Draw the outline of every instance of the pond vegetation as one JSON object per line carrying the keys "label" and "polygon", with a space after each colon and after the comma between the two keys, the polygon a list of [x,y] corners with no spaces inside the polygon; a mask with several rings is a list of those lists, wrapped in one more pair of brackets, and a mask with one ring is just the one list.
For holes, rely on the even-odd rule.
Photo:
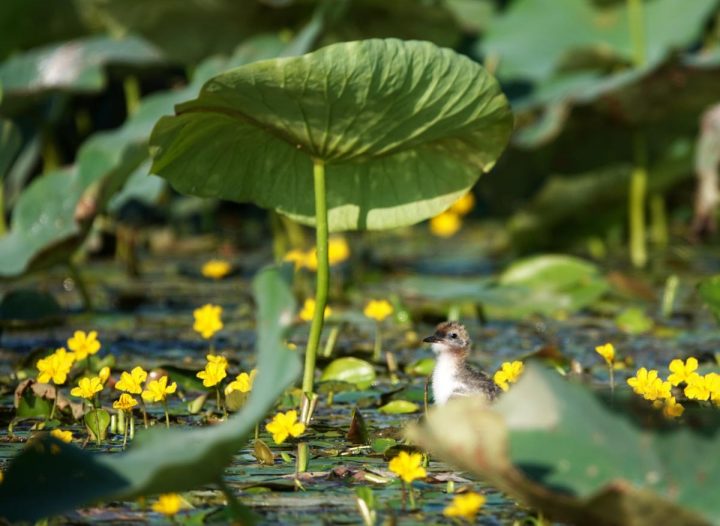
{"label": "pond vegetation", "polygon": [[[269,524],[650,524],[705,525],[720,522],[720,351],[720,258],[713,236],[718,178],[717,122],[720,7],[715,0],[522,0],[209,2],[61,0],[56,7],[28,0],[6,0],[0,8],[5,41],[0,44],[0,475],[0,516],[12,523],[114,523],[141,522]],[[423,340],[443,320],[462,322],[476,344],[469,359],[484,372],[498,399],[468,396],[434,399],[430,380],[438,358]],[[26,30],[42,18],[45,31]]]}

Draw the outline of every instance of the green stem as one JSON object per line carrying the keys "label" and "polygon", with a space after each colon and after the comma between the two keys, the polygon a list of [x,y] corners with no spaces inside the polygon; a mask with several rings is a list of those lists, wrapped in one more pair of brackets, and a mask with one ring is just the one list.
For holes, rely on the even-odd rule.
{"label": "green stem", "polygon": [[260,431],[259,424],[260,423],[256,423],[254,432],[254,436],[256,441],[259,440]]}
{"label": "green stem", "polygon": [[142,410],[143,416],[143,420],[144,428],[147,429],[148,427],[148,419],[146,407],[144,401],[144,400],[141,395],[140,400],[140,402]]}
{"label": "green stem", "polygon": [[330,357],[332,354],[338,338],[340,331],[341,325],[335,325],[331,330],[321,355],[325,358]]}
{"label": "green stem", "polygon": [[645,25],[643,9],[643,0],[627,0],[627,5],[629,29],[633,47],[633,61],[635,66],[638,67],[645,65],[646,59],[646,44]]}
{"label": "green stem", "polygon": [[170,425],[169,418],[169,414],[166,400],[163,400],[163,406],[165,415],[165,419],[166,427],[167,428],[169,429]]}
{"label": "green stem", "polygon": [[57,385],[55,387],[55,397],[54,397],[50,415],[48,420],[52,420],[56,411],[57,406],[57,402],[59,395],[59,389]]}
{"label": "green stem", "polygon": [[327,303],[329,280],[328,241],[328,222],[325,183],[325,166],[322,160],[314,159],[313,167],[315,199],[317,261],[315,308],[306,350],[302,390],[310,396],[314,390],[314,378],[316,357],[323,325],[325,308]]}
{"label": "green stem", "polygon": [[408,483],[408,492],[410,508],[413,511],[416,507],[415,497],[413,488],[412,483]]}
{"label": "green stem", "polygon": [[646,160],[647,154],[644,134],[637,132],[635,136],[634,159],[635,165],[631,174],[629,198],[630,236],[630,255],[633,265],[638,268],[644,267],[647,262],[645,211],[645,207],[647,188],[647,177]]}
{"label": "green stem", "polygon": [[4,236],[7,231],[7,224],[5,219],[4,202],[4,185],[2,184],[2,180],[0,180],[0,237]]}
{"label": "green stem", "polygon": [[609,369],[609,377],[610,383],[611,397],[614,397],[614,390],[615,386],[614,377],[614,365],[615,364],[611,363],[608,365]]}
{"label": "green stem", "polygon": [[650,236],[653,242],[658,248],[663,249],[667,248],[669,240],[668,226],[667,221],[667,215],[664,196],[660,194],[655,194],[651,196],[650,203],[651,229]]}
{"label": "green stem", "polygon": [[[122,449],[125,450],[126,448],[129,426],[127,425],[127,421],[132,418],[131,413],[126,414],[128,415],[124,415],[125,422],[123,436],[123,444]],[[122,411],[123,415],[126,412]]]}
{"label": "green stem", "polygon": [[297,448],[296,469],[296,473],[302,473],[306,471],[308,466],[309,460],[309,444],[306,442],[299,442]]}
{"label": "green stem", "polygon": [[133,115],[138,109],[140,102],[140,86],[137,77],[132,75],[125,77],[123,84],[126,106],[126,111],[128,116]]}
{"label": "green stem", "polygon": [[381,362],[382,344],[382,336],[380,322],[376,322],[375,340],[373,350],[373,362]]}
{"label": "green stem", "polygon": [[100,433],[101,433],[99,421],[98,410],[94,408],[94,412],[96,421],[96,441],[97,445],[101,445],[101,438]]}
{"label": "green stem", "polygon": [[672,317],[675,299],[679,283],[679,279],[677,275],[673,274],[667,278],[665,285],[662,302],[661,312],[663,317],[668,318]]}

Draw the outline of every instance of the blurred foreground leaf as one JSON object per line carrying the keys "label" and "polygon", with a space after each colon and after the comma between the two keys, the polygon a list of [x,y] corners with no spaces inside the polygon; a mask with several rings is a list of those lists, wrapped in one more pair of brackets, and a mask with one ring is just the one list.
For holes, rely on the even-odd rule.
{"label": "blurred foreground leaf", "polygon": [[299,375],[300,365],[296,355],[284,345],[285,327],[282,321],[292,319],[294,300],[288,284],[276,267],[262,270],[254,280],[253,288],[258,308],[258,379],[247,404],[241,412],[220,425],[198,429],[156,429],[139,433],[128,452],[115,454],[90,453],[47,437],[35,440],[13,460],[0,487],[0,511],[8,521],[30,521],[64,512],[99,501],[130,499],[143,495],[182,491],[217,482],[221,479],[223,471],[255,425],[263,417],[279,395]]}
{"label": "blurred foreground leaf", "polygon": [[717,419],[707,428],[695,429],[670,423],[656,431],[639,428],[637,415],[611,410],[583,386],[569,382],[556,373],[535,364],[529,364],[521,380],[491,408],[480,400],[462,399],[431,411],[425,424],[412,426],[407,433],[413,441],[443,459],[482,478],[502,491],[557,520],[580,524],[593,524],[649,526],[657,524],[706,525],[720,521],[720,501],[715,497],[720,481],[720,434]]}

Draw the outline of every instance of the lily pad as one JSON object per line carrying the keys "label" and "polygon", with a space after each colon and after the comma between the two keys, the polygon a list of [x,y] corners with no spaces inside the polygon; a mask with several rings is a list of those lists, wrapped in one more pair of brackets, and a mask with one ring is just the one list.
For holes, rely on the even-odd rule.
{"label": "lily pad", "polygon": [[373,365],[366,361],[353,357],[342,357],[334,360],[326,367],[321,376],[321,382],[332,381],[337,381],[349,383],[356,385],[359,389],[365,389],[370,386],[375,381],[376,375]]}
{"label": "lily pad", "polygon": [[45,325],[60,322],[63,316],[62,308],[50,293],[25,289],[11,290],[0,299],[0,326],[34,326]]}
{"label": "lily pad", "polygon": [[[167,179],[181,193],[253,203],[276,210],[306,224],[314,224],[313,158],[325,162],[329,230],[382,229],[415,223],[441,212],[467,191],[483,172],[490,170],[507,143],[513,125],[509,106],[496,81],[481,66],[467,58],[427,42],[373,39],[332,45],[304,56],[257,62],[214,77],[203,88],[198,98],[176,107],[176,116],[160,119],[149,142],[154,153],[153,173]],[[281,193],[278,188],[293,189]]]}
{"label": "lily pad", "polygon": [[[247,404],[242,411],[223,424],[199,429],[156,429],[139,433],[127,453],[111,455],[90,453],[48,437],[39,439],[13,459],[0,486],[0,513],[9,521],[31,521],[103,500],[128,500],[143,495],[186,490],[219,481],[223,471],[258,421],[263,418],[280,393],[299,375],[300,365],[296,354],[285,346],[285,320],[290,320],[294,311],[294,300],[287,281],[276,267],[260,271],[252,284],[257,305],[258,347],[258,379]],[[40,501],[32,495],[45,495]]]}
{"label": "lily pad", "polygon": [[386,414],[408,414],[417,412],[421,407],[417,404],[409,401],[403,400],[393,400],[379,408],[379,412]]}
{"label": "lily pad", "polygon": [[567,381],[555,372],[531,363],[518,383],[490,409],[482,400],[462,399],[430,411],[426,425],[410,427],[409,438],[441,458],[484,479],[492,485],[556,520],[584,524],[649,525],[661,523],[684,525],[707,525],[720,520],[720,503],[715,497],[715,490],[720,482],[716,451],[720,449],[720,425],[699,429],[669,425],[664,430],[639,429],[637,415],[610,409],[583,386]]}

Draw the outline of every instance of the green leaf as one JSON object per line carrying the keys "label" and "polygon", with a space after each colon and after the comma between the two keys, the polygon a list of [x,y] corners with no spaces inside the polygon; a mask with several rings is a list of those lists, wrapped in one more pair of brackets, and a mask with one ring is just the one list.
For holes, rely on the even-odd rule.
{"label": "green leaf", "polygon": [[[0,513],[10,521],[31,521],[103,500],[128,500],[142,495],[182,491],[217,482],[223,471],[256,423],[261,420],[279,395],[299,374],[301,368],[296,354],[284,345],[286,327],[283,320],[291,320],[296,306],[287,280],[277,268],[268,268],[258,273],[252,285],[257,305],[258,349],[258,377],[248,403],[241,412],[220,425],[197,429],[156,429],[139,433],[126,453],[109,455],[92,453],[48,439],[38,439],[34,447],[26,448],[11,463],[0,486]],[[57,446],[57,453],[50,451],[49,443]],[[36,495],[44,495],[39,501]]]}
{"label": "green leaf", "polygon": [[435,362],[436,362],[434,358],[423,358],[415,361],[405,367],[405,373],[409,375],[425,377],[431,374],[435,366]]}
{"label": "green leaf", "polygon": [[616,318],[615,321],[617,325],[623,332],[634,335],[645,333],[651,330],[654,326],[654,322],[651,318],[647,316],[642,308],[634,307],[624,309]]}
{"label": "green leaf", "polygon": [[96,440],[96,437],[99,437],[99,440],[104,440],[111,420],[109,412],[103,409],[95,409],[86,413],[84,417],[84,421],[92,440]]}
{"label": "green leaf", "polygon": [[512,128],[512,118],[508,105],[495,80],[478,64],[465,57],[426,42],[380,39],[336,44],[304,56],[253,63],[214,77],[204,86],[198,98],[176,107],[177,116],[160,119],[149,141],[154,154],[153,172],[167,179],[179,192],[257,204],[274,209],[304,223],[314,224],[312,158],[325,161],[330,230],[382,229],[415,223],[441,212],[470,188],[482,172],[490,170],[505,146]]}
{"label": "green leaf", "polygon": [[104,67],[110,64],[150,65],[160,63],[163,59],[161,53],[149,43],[138,37],[130,36],[118,39],[100,36],[86,38],[43,47],[15,55],[0,65],[0,83],[4,89],[3,107],[16,98],[40,94],[55,90],[90,92],[102,90],[106,84]]}
{"label": "green leaf", "polygon": [[471,301],[481,304],[487,316],[493,319],[522,319],[532,314],[552,315],[559,312],[572,312],[594,304],[610,287],[595,265],[575,257],[559,255],[541,255],[520,260],[510,266],[494,281],[488,278],[455,278],[414,276],[397,282],[400,292],[407,297],[420,297],[431,300],[452,303]]}
{"label": "green leaf", "polygon": [[368,387],[374,382],[376,375],[373,365],[366,361],[353,357],[342,357],[334,360],[326,367],[321,376],[321,382],[330,381],[336,381],[354,384],[360,389],[364,389]]}
{"label": "green leaf", "polygon": [[[595,8],[592,0],[517,0],[490,24],[487,34],[479,45],[483,53],[494,56],[499,62],[498,74],[503,79],[520,78],[539,81],[547,79],[562,68],[572,57],[580,52],[597,54],[592,69],[599,69],[610,60],[620,63],[631,63],[634,57],[633,46],[625,1],[609,8]],[[700,0],[689,3],[683,0],[655,0],[644,4],[646,60],[648,64],[658,64],[676,49],[687,47],[702,34],[704,25],[716,6],[715,0]]]}
{"label": "green leaf", "polygon": [[707,305],[717,320],[720,320],[720,274],[703,280],[698,286],[698,293],[700,297]]}
{"label": "green leaf", "polygon": [[46,325],[59,322],[63,316],[62,309],[51,293],[25,289],[11,290],[0,299],[0,326],[18,326],[29,327]]}
{"label": "green leaf", "polygon": [[616,399],[615,407],[609,408],[584,387],[568,381],[552,371],[531,362],[517,384],[490,409],[482,400],[468,399],[453,401],[441,408],[431,410],[426,425],[412,427],[409,433],[411,440],[461,469],[469,471],[506,493],[556,520],[584,524],[650,525],[662,523],[693,525],[716,523],[720,517],[720,503],[715,496],[715,489],[720,482],[717,452],[720,448],[720,423],[715,412],[713,423],[700,430],[666,423],[660,430],[639,428],[647,419],[638,414],[637,408],[624,411]]}
{"label": "green leaf", "polygon": [[253,450],[253,454],[260,464],[269,466],[274,464],[275,457],[271,450],[263,440],[257,438],[254,442]]}
{"label": "green leaf", "polygon": [[379,408],[379,412],[386,414],[407,414],[416,412],[420,409],[419,405],[409,401],[403,400],[394,400],[390,402]]}

